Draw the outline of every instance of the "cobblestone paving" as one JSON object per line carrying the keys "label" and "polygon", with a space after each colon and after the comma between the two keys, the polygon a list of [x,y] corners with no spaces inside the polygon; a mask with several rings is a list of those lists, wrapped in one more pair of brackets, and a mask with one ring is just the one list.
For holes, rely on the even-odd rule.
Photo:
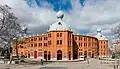
{"label": "cobblestone paving", "polygon": [[[112,66],[107,65],[103,64],[100,64],[100,60],[94,59],[90,59],[89,64],[85,61],[77,62],[59,62],[53,63],[46,65],[42,66],[38,65],[28,65],[22,64],[24,65],[20,65],[10,64],[12,65],[6,64],[0,64],[0,69],[8,69],[6,68],[13,69],[41,69],[41,67],[66,67],[69,69],[114,69],[114,67]],[[120,69],[120,68],[116,68],[119,69]],[[56,69],[57,69],[58,68],[56,68]]]}

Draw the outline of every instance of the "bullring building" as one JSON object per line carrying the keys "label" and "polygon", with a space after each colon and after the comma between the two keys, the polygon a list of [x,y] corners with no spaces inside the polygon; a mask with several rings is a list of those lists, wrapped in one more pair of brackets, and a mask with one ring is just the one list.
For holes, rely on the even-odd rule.
{"label": "bullring building", "polygon": [[[41,34],[41,35],[25,37],[25,43],[21,44],[18,44],[17,47],[19,56],[26,56],[28,58],[40,59],[55,60],[72,60],[79,59],[80,56],[88,57],[92,58],[97,57],[104,57],[108,56],[108,41],[105,36],[104,37],[101,33],[101,29],[99,27],[97,30],[97,35],[93,36],[89,36],[85,35],[74,34],[72,30],[69,25],[68,25],[62,21],[62,19],[64,16],[63,12],[62,11],[58,11],[60,12],[57,12],[57,19],[58,19],[56,23],[51,24],[46,34]],[[14,44],[13,49],[13,55],[16,55],[16,48]]]}

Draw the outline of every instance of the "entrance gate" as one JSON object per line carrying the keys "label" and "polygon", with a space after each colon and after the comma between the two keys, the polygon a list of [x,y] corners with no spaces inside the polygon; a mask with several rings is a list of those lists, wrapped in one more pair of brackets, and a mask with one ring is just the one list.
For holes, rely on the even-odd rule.
{"label": "entrance gate", "polygon": [[62,60],[62,52],[63,51],[59,50],[57,52],[57,60]]}

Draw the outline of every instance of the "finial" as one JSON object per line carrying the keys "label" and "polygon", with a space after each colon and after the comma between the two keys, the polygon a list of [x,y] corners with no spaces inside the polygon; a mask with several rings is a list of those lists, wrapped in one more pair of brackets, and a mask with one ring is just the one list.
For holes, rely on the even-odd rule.
{"label": "finial", "polygon": [[64,14],[61,10],[56,13],[58,14],[56,14],[58,19],[62,19],[64,16]]}
{"label": "finial", "polygon": [[98,28],[97,31],[97,33],[101,33],[101,28]]}

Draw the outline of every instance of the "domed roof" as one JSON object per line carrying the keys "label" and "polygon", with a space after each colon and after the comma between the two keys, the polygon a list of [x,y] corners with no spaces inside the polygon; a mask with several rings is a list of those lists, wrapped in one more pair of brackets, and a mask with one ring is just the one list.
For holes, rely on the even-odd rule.
{"label": "domed roof", "polygon": [[98,35],[94,36],[99,40],[107,40],[107,38],[103,35],[99,33],[96,34]]}
{"label": "domed roof", "polygon": [[61,11],[59,11],[58,13],[57,11],[57,15],[56,13],[58,20],[58,21],[50,25],[50,28],[47,30],[49,31],[62,30],[67,30],[72,31],[70,27],[70,25],[68,25],[62,21],[62,19],[64,15],[65,14]]}
{"label": "domed roof", "polygon": [[68,25],[61,21],[59,21],[51,25],[50,26],[49,31],[58,30],[70,30],[70,27]]}
{"label": "domed roof", "polygon": [[107,40],[107,38],[103,35],[101,33],[101,28],[98,28],[97,31],[97,35],[95,37],[99,40]]}

